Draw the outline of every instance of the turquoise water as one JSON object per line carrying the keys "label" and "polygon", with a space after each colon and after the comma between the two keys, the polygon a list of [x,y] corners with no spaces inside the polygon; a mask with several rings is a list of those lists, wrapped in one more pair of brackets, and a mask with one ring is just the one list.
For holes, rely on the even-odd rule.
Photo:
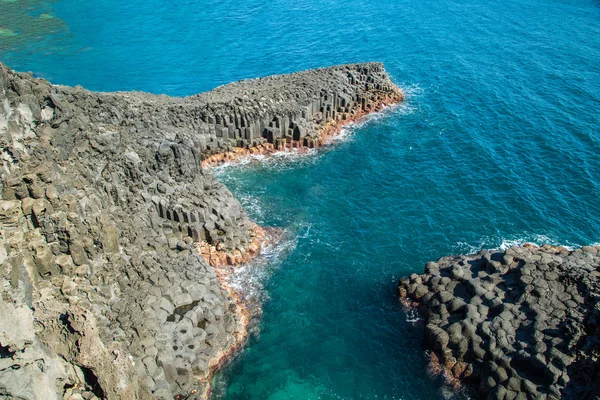
{"label": "turquoise water", "polygon": [[[394,285],[401,276],[420,271],[425,262],[444,255],[525,242],[579,245],[600,242],[600,3],[596,0],[531,0],[498,2],[489,0],[303,1],[185,1],[170,3],[155,0],[24,2],[30,7],[10,8],[5,0],[1,25],[16,35],[0,34],[2,60],[18,70],[30,70],[57,83],[80,84],[94,90],[139,90],[176,95],[192,94],[238,79],[340,63],[373,60],[383,61],[393,78],[408,94],[407,103],[350,130],[334,148],[305,158],[285,158],[217,171],[258,223],[286,228],[290,237],[283,251],[274,251],[267,267],[242,269],[240,279],[249,277],[263,285],[264,313],[255,335],[242,355],[217,377],[215,397],[227,399],[426,399],[447,397],[439,381],[427,377],[420,325],[398,307]],[[41,11],[56,18],[53,24],[39,24],[28,30],[22,27]]]}

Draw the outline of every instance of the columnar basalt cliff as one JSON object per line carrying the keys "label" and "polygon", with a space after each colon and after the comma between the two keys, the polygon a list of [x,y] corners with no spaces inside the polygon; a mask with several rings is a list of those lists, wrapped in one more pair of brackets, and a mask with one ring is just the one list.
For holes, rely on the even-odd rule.
{"label": "columnar basalt cliff", "polygon": [[228,266],[245,262],[257,254],[268,233],[250,221],[229,191],[203,165],[231,158],[231,154],[311,145],[358,116],[403,99],[380,63],[365,63],[245,81],[220,87],[210,92],[186,98],[174,98],[143,93],[95,93],[76,87],[56,86],[27,74],[16,73],[0,64],[0,138],[2,154],[0,208],[0,397],[27,399],[88,398],[128,399],[163,398],[205,398],[211,373],[245,340],[248,316],[234,291],[223,285]]}
{"label": "columnar basalt cliff", "polygon": [[521,247],[512,247],[504,251],[485,251],[467,256],[445,257],[426,265],[424,274],[402,279],[399,286],[400,296],[406,306],[417,307],[426,319],[425,343],[433,352],[431,356],[432,369],[445,375],[449,383],[458,384],[463,382],[474,388],[475,397],[494,399],[599,399],[600,393],[600,247],[583,247],[574,251],[558,247],[525,245]]}
{"label": "columnar basalt cliff", "polygon": [[314,148],[322,146],[344,126],[372,112],[379,111],[385,106],[403,101],[403,94],[388,78],[381,64],[362,64],[353,66],[301,72],[291,75],[270,77],[254,80],[244,81],[218,88],[208,93],[194,97],[209,104],[208,110],[202,110],[200,119],[204,122],[200,128],[207,140],[201,143],[201,149],[205,157],[203,165],[217,164],[253,154],[268,154],[281,150]]}

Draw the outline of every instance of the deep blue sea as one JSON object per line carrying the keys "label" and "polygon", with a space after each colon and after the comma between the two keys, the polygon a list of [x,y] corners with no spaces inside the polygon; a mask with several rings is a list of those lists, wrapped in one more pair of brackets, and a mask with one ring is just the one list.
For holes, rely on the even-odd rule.
{"label": "deep blue sea", "polygon": [[332,0],[160,1],[156,0],[50,1],[0,0],[0,59],[17,70],[30,71],[55,83],[78,85],[99,91],[137,90],[186,96],[240,79],[343,63],[375,60],[384,62],[394,81],[408,94],[406,103],[349,129],[335,146],[306,157],[283,157],[241,166],[220,168],[216,171],[258,223],[284,228],[289,234],[282,245],[268,251],[265,262],[242,269],[236,279],[244,290],[260,292],[265,311],[246,350],[215,379],[215,399],[434,399],[449,396],[438,381],[427,376],[420,323],[400,309],[395,289],[398,278],[422,270],[425,262],[447,255],[528,242],[576,246],[600,242],[600,0],[381,0]]}

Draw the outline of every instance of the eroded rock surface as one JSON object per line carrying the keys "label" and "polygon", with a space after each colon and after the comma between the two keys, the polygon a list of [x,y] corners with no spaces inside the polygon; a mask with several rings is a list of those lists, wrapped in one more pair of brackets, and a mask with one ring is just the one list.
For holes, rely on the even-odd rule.
{"label": "eroded rock surface", "polygon": [[258,252],[264,234],[246,216],[238,202],[201,162],[209,157],[227,152],[238,146],[252,148],[269,144],[275,148],[294,141],[309,145],[321,127],[342,122],[347,109],[368,111],[377,100],[389,95],[398,99],[399,93],[388,78],[381,64],[370,63],[330,68],[231,84],[200,95],[180,99],[141,93],[95,93],[76,87],[54,86],[44,80],[14,72],[0,64],[0,142],[1,146],[0,233],[0,396],[13,399],[89,399],[202,398],[206,393],[209,375],[244,338],[246,318],[235,295],[219,281],[218,267],[244,261]]}
{"label": "eroded rock surface", "polygon": [[432,367],[445,374],[450,382],[465,382],[475,387],[475,396],[492,399],[598,399],[600,395],[600,247],[584,247],[573,251],[559,247],[526,245],[522,247],[512,247],[504,251],[482,251],[475,255],[446,257],[426,265],[424,274],[402,279],[399,286],[400,296],[407,306],[416,306],[426,319],[425,343],[432,351]]}

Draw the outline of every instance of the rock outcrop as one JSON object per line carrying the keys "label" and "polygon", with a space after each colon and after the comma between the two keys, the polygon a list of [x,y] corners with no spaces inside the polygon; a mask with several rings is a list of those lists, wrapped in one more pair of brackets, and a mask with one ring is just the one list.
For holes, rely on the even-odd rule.
{"label": "rock outcrop", "polygon": [[178,98],[141,93],[95,93],[76,87],[56,86],[27,74],[15,73],[0,63],[0,142],[1,146],[0,191],[0,397],[23,399],[86,399],[205,398],[210,375],[246,337],[247,315],[236,296],[221,280],[227,266],[246,261],[258,253],[266,233],[250,221],[230,192],[201,163],[207,159],[241,149],[284,148],[290,144],[311,146],[324,127],[338,126],[353,116],[401,99],[401,94],[390,81],[380,63],[370,63],[336,67],[234,83],[197,96]]}
{"label": "rock outcrop", "polygon": [[301,150],[322,146],[344,126],[372,112],[380,111],[384,106],[394,104],[403,100],[403,94],[389,79],[381,63],[371,63],[300,72],[294,74],[243,81],[221,87],[207,93],[195,96],[193,100],[205,102],[208,106],[200,111],[201,119],[206,122],[199,127],[207,141],[200,144],[205,158],[202,165],[212,165],[254,154],[269,154],[277,151],[294,149]]}
{"label": "rock outcrop", "polygon": [[600,392],[600,247],[583,247],[574,251],[559,247],[526,245],[521,247],[512,247],[504,251],[486,251],[466,256],[445,257],[435,262],[426,263],[424,275],[414,274],[400,281],[400,296],[406,306],[417,307],[426,319],[425,344],[433,351],[431,358],[433,370],[444,374],[450,383],[466,383],[473,388],[474,397],[494,399],[599,399]]}

